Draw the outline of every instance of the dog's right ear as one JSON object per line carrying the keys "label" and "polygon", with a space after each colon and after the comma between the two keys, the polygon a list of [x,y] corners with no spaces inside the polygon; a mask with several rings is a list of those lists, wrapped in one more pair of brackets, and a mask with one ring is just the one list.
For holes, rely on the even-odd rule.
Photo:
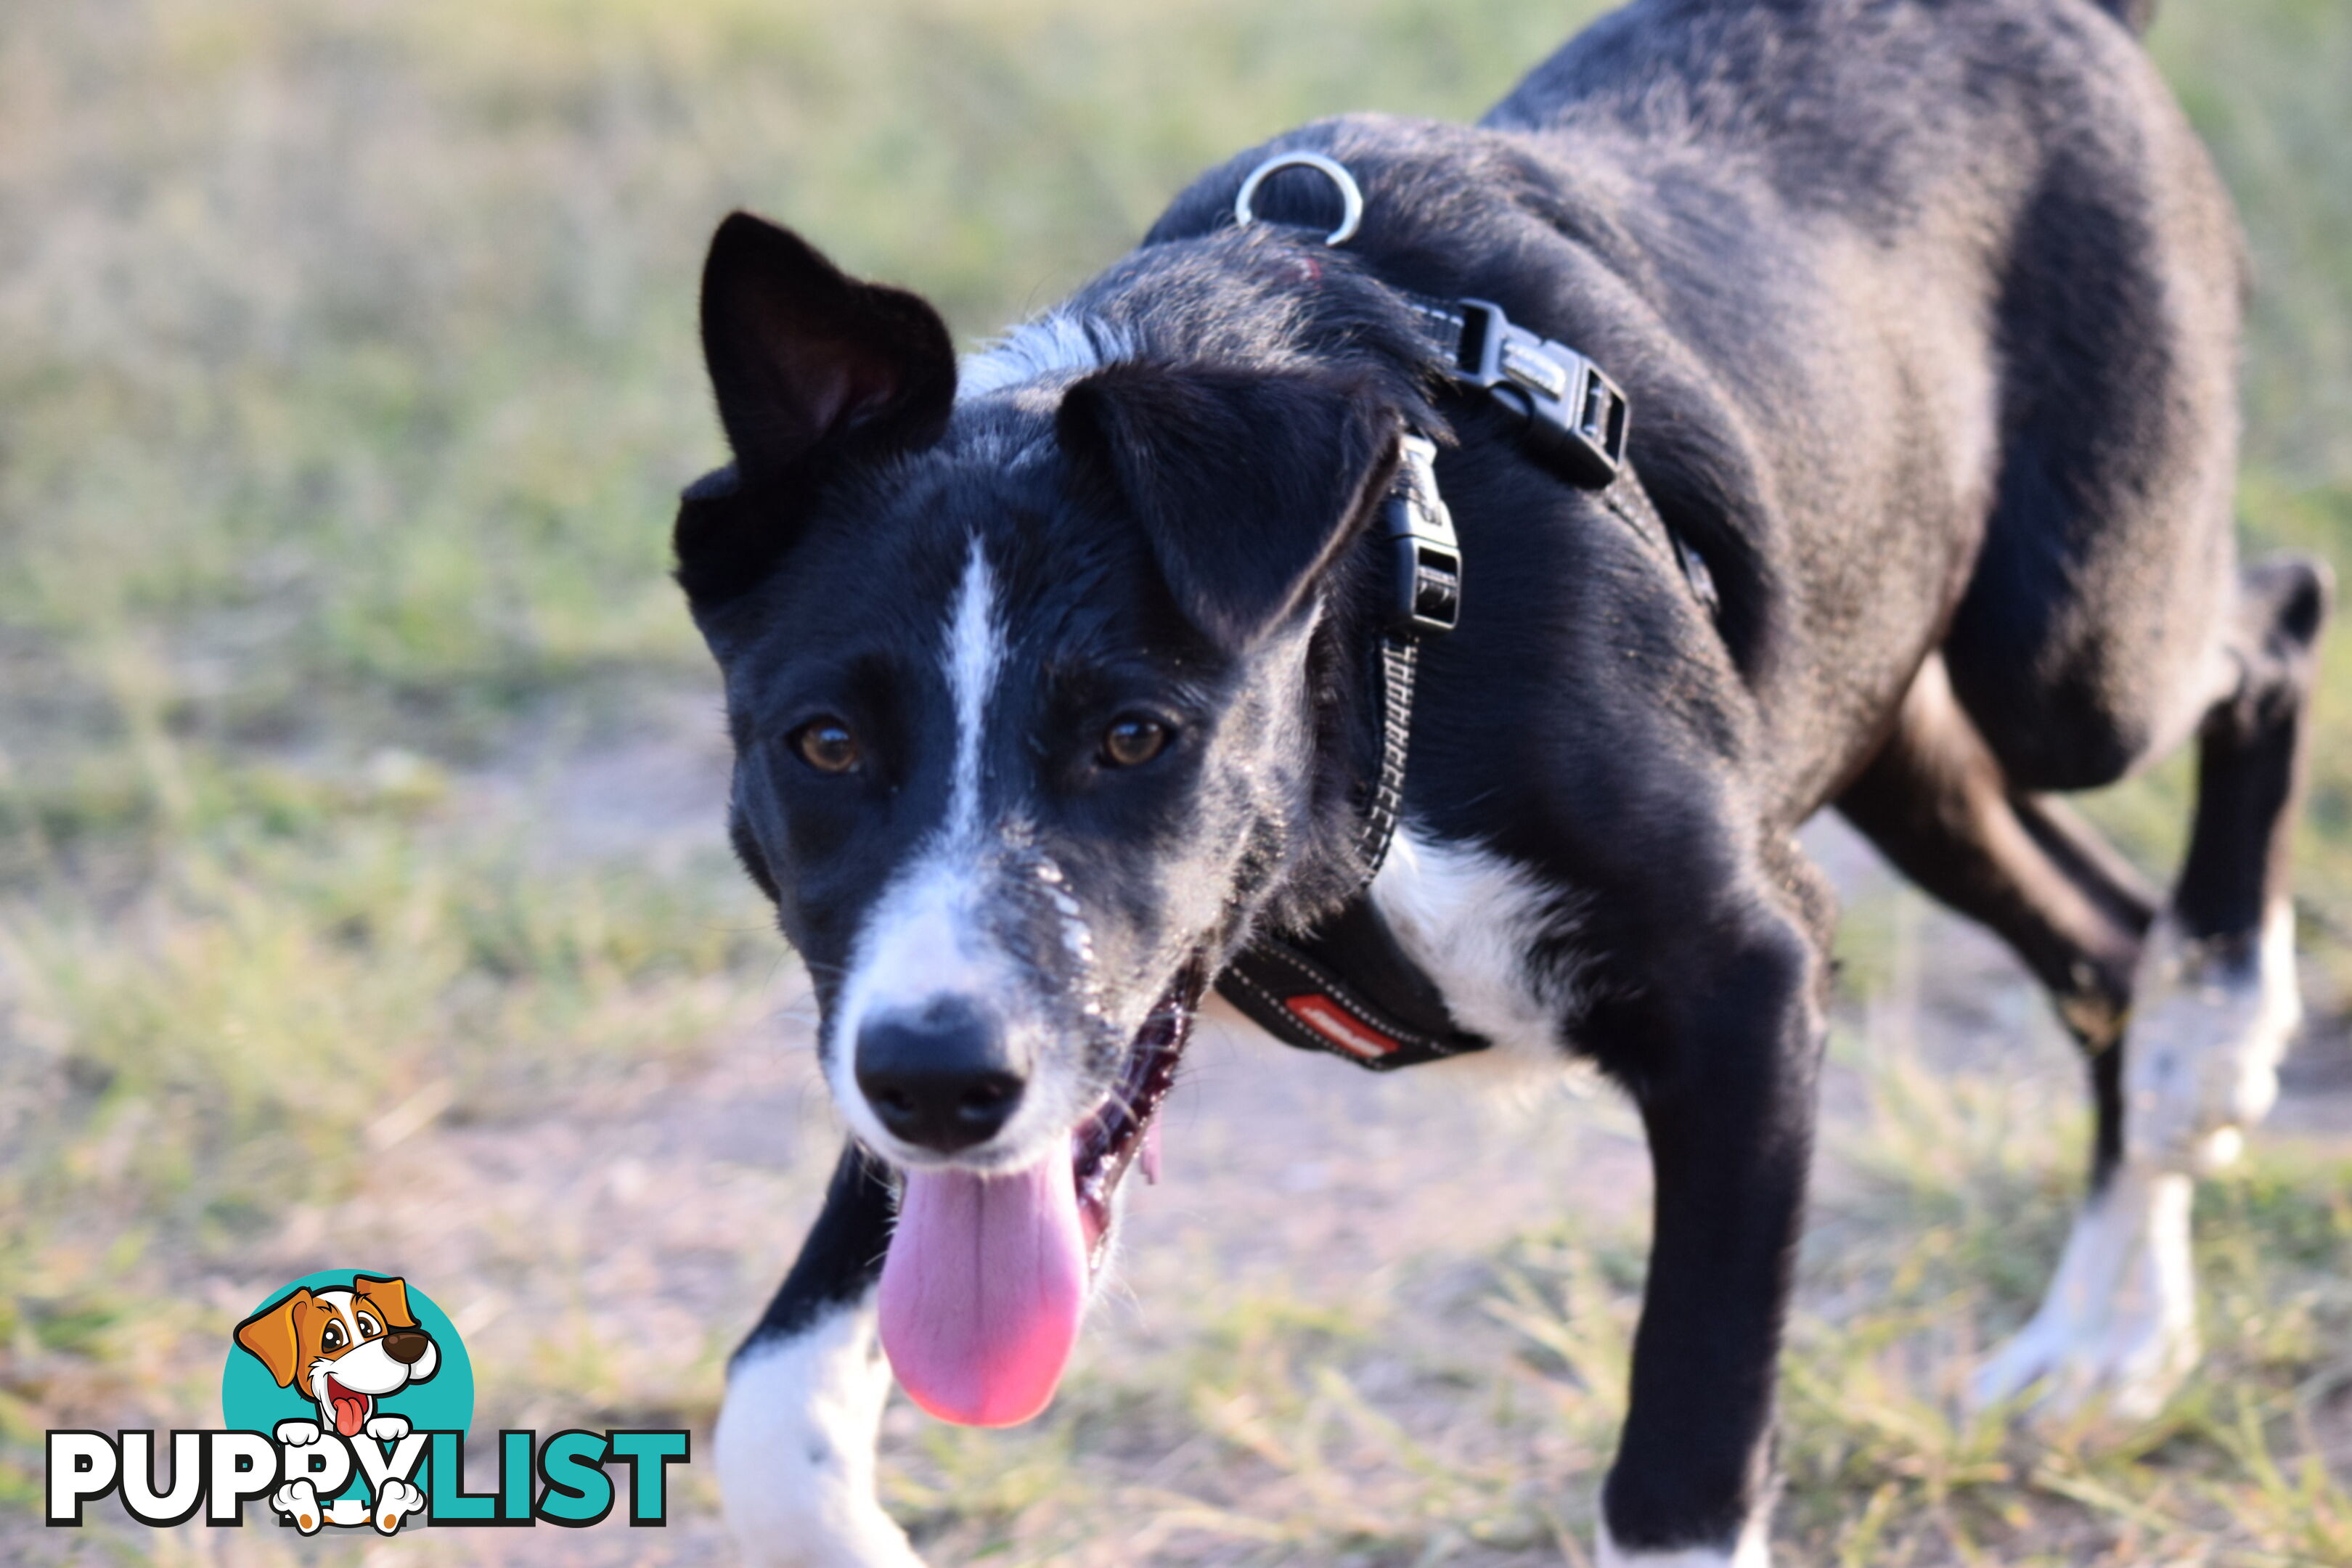
{"label": "dog's right ear", "polygon": [[1323,572],[1360,531],[1394,478],[1402,416],[1366,384],[1302,374],[1129,363],[1102,370],[1071,386],[1058,414],[1057,437],[1085,483],[1119,497],[1139,518],[1175,599],[1193,624],[1225,647],[1237,649],[1291,616],[1307,599]]}
{"label": "dog's right ear", "polygon": [[815,485],[845,460],[927,446],[940,437],[952,405],[957,374],[951,340],[938,312],[911,292],[852,279],[794,233],[740,211],[725,219],[712,240],[702,281],[701,333],[708,369],[735,465],[688,489],[676,531],[679,581],[698,609],[721,602],[753,586],[786,547]]}
{"label": "dog's right ear", "polygon": [[235,1331],[236,1342],[262,1362],[280,1387],[291,1385],[299,1368],[299,1348],[296,1321],[297,1313],[310,1304],[312,1296],[306,1287],[292,1291],[287,1298],[238,1324]]}

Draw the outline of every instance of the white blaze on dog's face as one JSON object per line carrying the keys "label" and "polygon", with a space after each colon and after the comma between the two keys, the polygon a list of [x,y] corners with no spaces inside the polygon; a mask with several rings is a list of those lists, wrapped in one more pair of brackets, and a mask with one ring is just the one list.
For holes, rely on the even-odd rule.
{"label": "white blaze on dog's face", "polygon": [[919,1037],[959,1017],[973,1031],[994,1037],[1008,1078],[1030,1079],[1037,1064],[1053,1058],[1045,1035],[1066,1022],[1020,1005],[1027,992],[1002,910],[1016,896],[1007,881],[1024,873],[1035,880],[1060,921],[1061,956],[1080,985],[1091,969],[1092,942],[1083,909],[1062,887],[1064,876],[1048,853],[1037,849],[1022,868],[1003,851],[1019,834],[1011,824],[982,822],[981,785],[988,713],[1005,664],[1006,626],[985,552],[973,540],[943,630],[939,660],[952,714],[948,798],[941,822],[872,904],[853,943],[841,990],[828,1014],[829,1078],[837,1100],[863,1140],[907,1164],[935,1164],[960,1152],[1010,1169],[1034,1163],[1038,1151],[1066,1133],[1082,1114],[1077,1075],[1051,1072],[1045,1082],[1024,1081],[1002,1125],[968,1152],[929,1147],[902,1138],[883,1123],[860,1080],[856,1042],[896,1031]]}
{"label": "white blaze on dog's face", "polygon": [[[860,1138],[901,1168],[1012,1172],[1060,1150],[1129,1066],[1138,1037],[1230,921],[1252,862],[1279,859],[1278,826],[1307,809],[1308,609],[1235,651],[1188,624],[1142,538],[1111,538],[1062,555],[1055,536],[1084,525],[1055,495],[1068,465],[1051,443],[950,466],[917,491],[877,501],[872,531],[810,546],[776,589],[775,630],[730,674],[733,714],[748,734],[737,767],[737,841],[775,887],[785,926],[814,975],[824,1015],[821,1048],[838,1104]],[[941,1103],[931,1080],[960,1072],[969,1082],[955,1103]]]}
{"label": "white blaze on dog's face", "polygon": [[[1034,642],[1013,658],[1007,608],[983,542],[972,539],[943,619],[937,660],[953,723],[932,740],[946,759],[947,799],[935,826],[918,840],[858,921],[825,1027],[828,1076],[837,1100],[860,1138],[903,1166],[1018,1171],[1063,1148],[1129,1060],[1131,1043],[1166,1000],[1170,984],[1218,921],[1231,869],[1232,833],[1209,836],[1207,866],[1154,856],[1143,838],[1115,839],[1129,858],[1123,867],[1071,835],[1051,790],[1024,778],[1018,752],[1037,752],[1034,742],[994,732],[1036,705]],[[1195,778],[1218,763],[1214,703],[1169,679],[1107,708],[1087,769],[1097,798],[1120,787],[1197,816],[1202,808],[1160,780],[1108,776],[1161,765],[1171,775],[1186,770],[1176,750],[1196,750]],[[981,1058],[998,1064],[1009,1085],[1003,1114],[988,1102],[944,1134],[887,1100],[897,1084],[887,1058],[895,1048],[919,1052],[960,1030],[977,1038]],[[1290,638],[1270,684],[1296,683],[1304,637]],[[1250,724],[1259,740],[1276,741],[1287,727],[1269,720]],[[1125,893],[1128,915],[1100,894]]]}
{"label": "white blaze on dog's face", "polygon": [[431,1378],[439,1367],[438,1347],[418,1325],[408,1306],[403,1279],[358,1276],[351,1289],[299,1289],[237,1327],[236,1342],[264,1363],[280,1386],[299,1386],[320,1410],[320,1425],[351,1438],[362,1430],[381,1397]]}
{"label": "white blaze on dog's face", "polygon": [[[905,1384],[929,1408],[993,1421],[1023,1404],[1000,1378],[971,1400],[920,1385],[893,1306],[920,1298],[926,1343],[948,1341],[950,1321],[1070,1319],[1110,1221],[1109,1195],[1173,1070],[1186,1013],[1269,889],[1291,876],[1318,825],[1344,821],[1353,781],[1324,763],[1343,703],[1326,612],[1396,460],[1397,416],[1355,384],[1297,375],[1135,363],[1055,367],[958,404],[945,331],[917,300],[847,280],[791,235],[741,217],[721,228],[704,282],[704,343],[738,467],[690,489],[678,519],[679,576],[725,676],[736,758],[731,834],[811,972],[824,1015],[819,1046],[839,1107],[860,1139],[910,1175],[883,1285],[884,1335]],[[1059,1365],[1050,1332],[992,1342],[995,1364]],[[999,1279],[1024,1304],[991,1303]]]}

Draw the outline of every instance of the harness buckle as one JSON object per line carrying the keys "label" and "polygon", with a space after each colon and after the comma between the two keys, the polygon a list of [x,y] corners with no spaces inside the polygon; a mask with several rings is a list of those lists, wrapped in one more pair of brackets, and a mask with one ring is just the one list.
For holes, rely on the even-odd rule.
{"label": "harness buckle", "polygon": [[1512,323],[1498,304],[1465,298],[1458,302],[1465,324],[1457,350],[1457,378],[1484,390],[1527,422],[1527,440],[1574,483],[1585,488],[1602,489],[1614,481],[1622,465],[1630,407],[1621,389],[1591,361],[1574,349]]}
{"label": "harness buckle", "polygon": [[1391,629],[1398,635],[1441,635],[1455,628],[1460,614],[1462,558],[1449,510],[1437,489],[1433,469],[1436,447],[1425,437],[1407,434],[1401,438],[1402,458],[1395,483],[1381,508],[1381,527],[1392,551],[1395,585],[1391,616]]}

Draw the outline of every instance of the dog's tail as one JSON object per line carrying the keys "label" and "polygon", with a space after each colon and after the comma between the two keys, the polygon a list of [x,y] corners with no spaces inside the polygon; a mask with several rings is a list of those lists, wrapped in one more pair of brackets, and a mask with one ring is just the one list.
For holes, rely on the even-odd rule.
{"label": "dog's tail", "polygon": [[2137,36],[2144,36],[2152,21],[2156,8],[2156,0],[2095,0],[2101,8],[2115,16]]}

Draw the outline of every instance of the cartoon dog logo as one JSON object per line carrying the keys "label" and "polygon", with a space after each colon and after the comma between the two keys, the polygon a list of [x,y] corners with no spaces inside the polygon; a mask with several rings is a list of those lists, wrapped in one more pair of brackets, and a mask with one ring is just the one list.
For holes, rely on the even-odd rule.
{"label": "cartoon dog logo", "polygon": [[[278,1441],[299,1450],[322,1442],[330,1431],[342,1438],[397,1443],[410,1433],[406,1417],[377,1410],[380,1399],[433,1377],[440,1363],[439,1349],[411,1312],[404,1279],[357,1275],[349,1289],[298,1289],[236,1326],[236,1342],[261,1362],[280,1387],[297,1387],[318,1408],[319,1421],[280,1421],[275,1432]],[[425,1506],[422,1490],[402,1479],[387,1479],[372,1508],[356,1499],[340,1499],[322,1507],[309,1479],[289,1480],[271,1495],[271,1504],[308,1535],[322,1522],[344,1526],[373,1522],[383,1534],[395,1531],[403,1516]]]}

